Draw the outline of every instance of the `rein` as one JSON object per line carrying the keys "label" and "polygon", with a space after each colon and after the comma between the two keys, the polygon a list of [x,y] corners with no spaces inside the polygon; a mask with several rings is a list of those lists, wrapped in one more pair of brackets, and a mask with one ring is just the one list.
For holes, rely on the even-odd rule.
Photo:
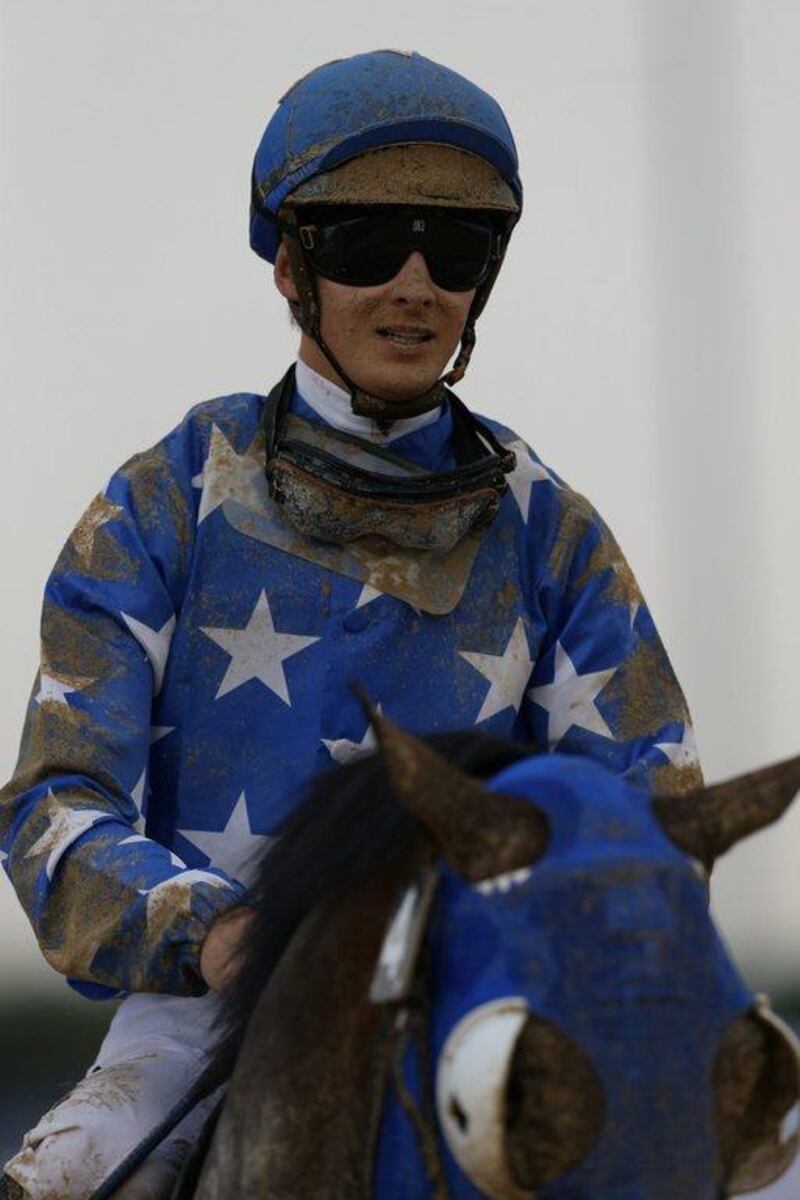
{"label": "rein", "polygon": [[115,1193],[144,1161],[194,1108],[218,1088],[227,1084],[228,1080],[213,1063],[201,1075],[185,1095],[174,1105],[165,1118],[138,1143],[90,1196],[87,1200],[111,1200]]}
{"label": "rein", "polygon": [[426,1097],[426,1103],[420,1105],[406,1084],[404,1067],[408,1051],[412,1048],[416,1051],[420,1064],[420,1076],[424,1081],[428,1055],[424,1052],[427,1048],[427,1012],[425,1008],[405,1005],[398,1009],[392,1031],[391,1077],[399,1103],[413,1126],[418,1150],[427,1174],[434,1187],[433,1200],[452,1200],[445,1177],[430,1097]]}

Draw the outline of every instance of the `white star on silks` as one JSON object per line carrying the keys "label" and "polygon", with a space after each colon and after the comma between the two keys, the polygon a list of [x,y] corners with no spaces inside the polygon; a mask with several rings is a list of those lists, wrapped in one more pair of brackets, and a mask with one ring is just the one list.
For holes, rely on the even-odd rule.
{"label": "white star on silks", "polygon": [[150,726],[150,743],[151,745],[159,741],[170,733],[173,732],[176,727],[161,726]]}
{"label": "white star on silks", "polygon": [[203,633],[216,643],[230,656],[231,660],[215,696],[218,699],[252,679],[257,679],[272,691],[287,704],[291,706],[283,665],[284,661],[319,640],[318,637],[276,632],[266,594],[262,590],[246,626],[242,629],[218,627],[201,627]]}
{"label": "white star on silks", "polygon": [[522,616],[518,618],[502,655],[463,651],[459,651],[459,655],[491,682],[476,720],[476,724],[502,711],[509,706],[518,712],[533,666]]}
{"label": "white star on silks", "polygon": [[526,693],[532,701],[549,713],[548,734],[549,748],[553,749],[573,725],[611,739],[615,737],[595,704],[595,699],[615,673],[616,667],[594,672],[579,674],[561,643],[557,641],[555,655],[555,671],[552,683],[533,687]]}
{"label": "white star on silks", "polygon": [[[49,852],[46,868],[47,880],[52,880],[55,869],[66,850],[84,833],[99,821],[107,821],[112,816],[108,811],[65,807],[60,807],[55,810],[47,829],[27,851],[25,858],[29,858]],[[51,789],[47,796],[54,798]]]}
{"label": "white star on silks", "polygon": [[[164,880],[148,889],[136,889],[147,899],[146,912],[147,930],[150,935],[152,925],[163,923],[165,916],[172,922],[187,917],[191,914],[192,885],[196,883],[205,883],[219,889],[230,889],[232,885],[229,881],[202,869],[187,869],[181,873]],[[179,893],[179,898],[174,897],[175,890]]]}
{"label": "white star on silks", "polygon": [[84,566],[90,568],[96,535],[105,524],[124,515],[125,509],[121,506],[113,504],[103,492],[94,498],[71,535],[71,542]]}
{"label": "white star on silks", "polygon": [[513,494],[518,505],[524,522],[528,521],[531,491],[534,483],[548,481],[557,487],[561,486],[544,466],[531,457],[529,449],[520,438],[508,444],[508,448],[515,453],[517,461],[515,469],[506,477],[509,487]]}
{"label": "white star on silks", "polygon": [[675,767],[687,767],[697,765],[699,761],[695,737],[691,724],[685,722],[682,736],[680,742],[670,742],[656,743],[655,748],[661,751]]}
{"label": "white star on silks", "polygon": [[121,611],[121,616],[149,660],[153,673],[153,696],[158,695],[161,689],[165,669],[171,641],[177,619],[172,615],[159,630],[153,629],[137,619]]}
{"label": "white star on silks", "polygon": [[144,803],[145,795],[147,772],[147,768],[145,768],[136,784],[130,794],[138,812],[138,816],[133,825],[134,830],[139,834],[143,834],[145,829]]}
{"label": "white star on silks", "polygon": [[198,514],[198,525],[227,499],[233,499],[249,509],[259,509],[262,505],[262,495],[257,486],[264,466],[246,453],[241,455],[237,453],[220,428],[213,424],[208,453],[202,472],[191,479],[194,487],[203,488]]}
{"label": "white star on silks", "polygon": [[[321,739],[334,761],[342,765],[366,756],[376,749],[377,741],[373,726],[369,724],[362,740],[358,742],[343,738],[339,739]],[[382,715],[381,705],[376,705],[377,714]]]}
{"label": "white star on silks", "polygon": [[37,704],[41,705],[46,702],[56,703],[70,708],[66,696],[82,689],[93,683],[94,679],[86,677],[78,677],[56,676],[42,669],[40,672],[39,689],[34,699]]}
{"label": "white star on silks", "polygon": [[253,833],[244,790],[242,791],[224,829],[220,831],[191,829],[177,829],[178,833],[189,841],[209,859],[212,865],[224,871],[232,877],[246,884],[250,883],[254,871],[258,865],[259,852],[274,840],[267,835]]}
{"label": "white star on silks", "polygon": [[358,597],[355,605],[355,609],[362,607],[384,594],[369,583],[365,583]]}

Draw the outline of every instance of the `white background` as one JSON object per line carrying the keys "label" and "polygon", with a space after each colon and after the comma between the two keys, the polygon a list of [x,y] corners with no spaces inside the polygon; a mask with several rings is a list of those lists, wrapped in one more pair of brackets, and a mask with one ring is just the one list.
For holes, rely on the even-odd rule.
{"label": "white background", "polygon": [[[2,237],[2,533],[0,770],[10,774],[36,659],[39,597],[52,560],[83,507],[121,461],[163,435],[191,404],[217,393],[268,388],[288,363],[295,341],[266,267],[250,253],[245,236],[251,154],[279,95],[312,65],[375,47],[415,48],[460,70],[498,96],[517,135],[527,208],[489,309],[479,324],[479,345],[461,394],[470,405],[508,421],[604,513],[634,566],[690,700],[707,775],[712,780],[800,751],[796,679],[800,662],[797,468],[800,329],[798,306],[800,183],[797,80],[800,73],[800,7],[795,0],[504,0],[398,4],[184,0],[4,0],[0,9],[0,105]],[[714,896],[725,928],[756,983],[784,988],[800,981],[796,930],[800,901],[800,807],[782,826],[734,852],[718,869]],[[60,986],[40,960],[5,879],[0,888],[0,988],[36,974],[43,986]]]}

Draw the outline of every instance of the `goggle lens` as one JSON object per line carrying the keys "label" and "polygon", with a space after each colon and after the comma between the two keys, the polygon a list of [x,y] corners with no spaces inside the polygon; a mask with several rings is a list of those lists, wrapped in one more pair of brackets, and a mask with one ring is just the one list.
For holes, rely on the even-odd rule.
{"label": "goggle lens", "polygon": [[354,286],[374,286],[390,281],[416,249],[422,253],[433,282],[446,291],[464,291],[474,289],[487,277],[491,264],[496,232],[490,218],[478,214],[463,217],[431,210],[406,210],[389,213],[365,213],[334,219],[321,212],[313,223],[302,221],[299,232],[315,271],[333,281]]}

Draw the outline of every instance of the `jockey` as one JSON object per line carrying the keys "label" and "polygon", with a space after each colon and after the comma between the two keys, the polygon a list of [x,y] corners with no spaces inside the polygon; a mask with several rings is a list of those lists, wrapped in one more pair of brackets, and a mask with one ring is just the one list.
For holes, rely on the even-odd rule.
{"label": "jockey", "polygon": [[[91,504],[67,541],[45,590],[40,670],[28,710],[19,762],[0,804],[0,856],[50,963],[88,998],[123,997],[95,1062],[74,1092],[43,1118],[6,1166],[8,1194],[40,1200],[89,1196],[197,1078],[212,1044],[216,997],[235,968],[235,947],[251,915],[242,902],[251,866],[314,773],[369,750],[373,740],[351,684],[362,683],[381,710],[415,732],[474,726],[539,747],[594,757],[619,773],[677,793],[701,782],[686,705],[641,594],[612,536],[595,511],[508,429],[467,409],[449,389],[466,373],[477,327],[523,207],[513,136],[496,101],[462,76],[419,55],[380,51],[328,63],[288,90],[264,133],[253,167],[249,236],[299,325],[299,357],[267,395],[235,394],[198,405],[160,443],[129,460]],[[162,1195],[201,1114],[177,1129],[120,1195]]]}

